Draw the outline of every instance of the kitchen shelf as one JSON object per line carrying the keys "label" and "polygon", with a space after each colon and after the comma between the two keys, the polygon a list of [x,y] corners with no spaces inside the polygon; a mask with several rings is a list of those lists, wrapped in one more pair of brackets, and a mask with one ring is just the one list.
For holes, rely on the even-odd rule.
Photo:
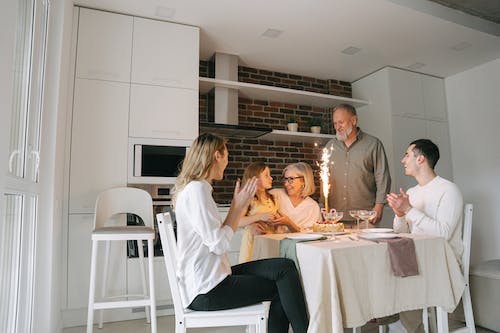
{"label": "kitchen shelf", "polygon": [[332,95],[292,89],[270,86],[242,82],[209,78],[199,77],[199,92],[203,94],[208,92],[215,87],[223,87],[239,90],[239,96],[250,99],[263,100],[267,101],[280,102],[292,104],[312,106],[327,108],[333,107],[341,103],[349,103],[356,107],[368,105],[368,101]]}
{"label": "kitchen shelf", "polygon": [[269,133],[259,137],[259,139],[273,141],[299,142],[310,143],[316,143],[321,146],[325,145],[329,140],[335,137],[334,135],[326,134],[318,134],[306,132],[294,132],[283,130],[274,130]]}

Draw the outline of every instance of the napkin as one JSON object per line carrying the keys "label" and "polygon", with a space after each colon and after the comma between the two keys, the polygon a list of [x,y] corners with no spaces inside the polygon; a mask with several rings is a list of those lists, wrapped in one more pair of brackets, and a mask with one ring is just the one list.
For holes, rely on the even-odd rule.
{"label": "napkin", "polygon": [[395,276],[404,277],[413,276],[419,274],[414,242],[412,238],[399,238],[395,239],[390,239],[378,240],[383,241],[388,244],[388,250],[392,269]]}

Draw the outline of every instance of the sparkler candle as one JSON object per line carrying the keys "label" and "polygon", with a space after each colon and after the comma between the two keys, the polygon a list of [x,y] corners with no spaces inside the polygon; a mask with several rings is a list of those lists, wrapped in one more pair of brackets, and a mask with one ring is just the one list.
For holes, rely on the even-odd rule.
{"label": "sparkler candle", "polygon": [[322,183],[322,187],[325,203],[325,211],[329,213],[328,200],[330,186],[329,179],[330,174],[329,165],[330,161],[330,157],[332,153],[331,149],[323,148],[321,162],[319,166],[320,168],[320,178]]}

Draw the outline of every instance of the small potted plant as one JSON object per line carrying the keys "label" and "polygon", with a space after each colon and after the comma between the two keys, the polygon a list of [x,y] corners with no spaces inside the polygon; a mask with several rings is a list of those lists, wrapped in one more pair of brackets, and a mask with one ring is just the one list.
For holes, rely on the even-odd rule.
{"label": "small potted plant", "polygon": [[288,119],[288,123],[287,125],[288,131],[295,132],[299,131],[298,130],[298,125],[297,118],[294,116],[289,116]]}
{"label": "small potted plant", "polygon": [[313,133],[318,134],[321,132],[322,119],[318,117],[314,117],[310,119],[309,118],[308,123],[310,127],[310,131]]}

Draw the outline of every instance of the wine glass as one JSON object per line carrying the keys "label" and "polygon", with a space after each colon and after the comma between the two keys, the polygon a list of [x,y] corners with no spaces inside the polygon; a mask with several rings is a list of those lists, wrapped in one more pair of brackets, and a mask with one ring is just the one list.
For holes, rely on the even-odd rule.
{"label": "wine glass", "polygon": [[358,232],[360,228],[359,222],[360,218],[359,217],[359,211],[357,210],[349,210],[349,212],[350,216],[356,219],[357,228]]}
{"label": "wine glass", "polygon": [[343,212],[337,211],[335,211],[329,214],[329,219],[334,223],[338,222],[343,216]]}
{"label": "wine glass", "polygon": [[358,214],[361,219],[366,222],[366,228],[370,227],[369,226],[369,221],[377,216],[377,212],[373,210],[362,210],[358,211]]}

